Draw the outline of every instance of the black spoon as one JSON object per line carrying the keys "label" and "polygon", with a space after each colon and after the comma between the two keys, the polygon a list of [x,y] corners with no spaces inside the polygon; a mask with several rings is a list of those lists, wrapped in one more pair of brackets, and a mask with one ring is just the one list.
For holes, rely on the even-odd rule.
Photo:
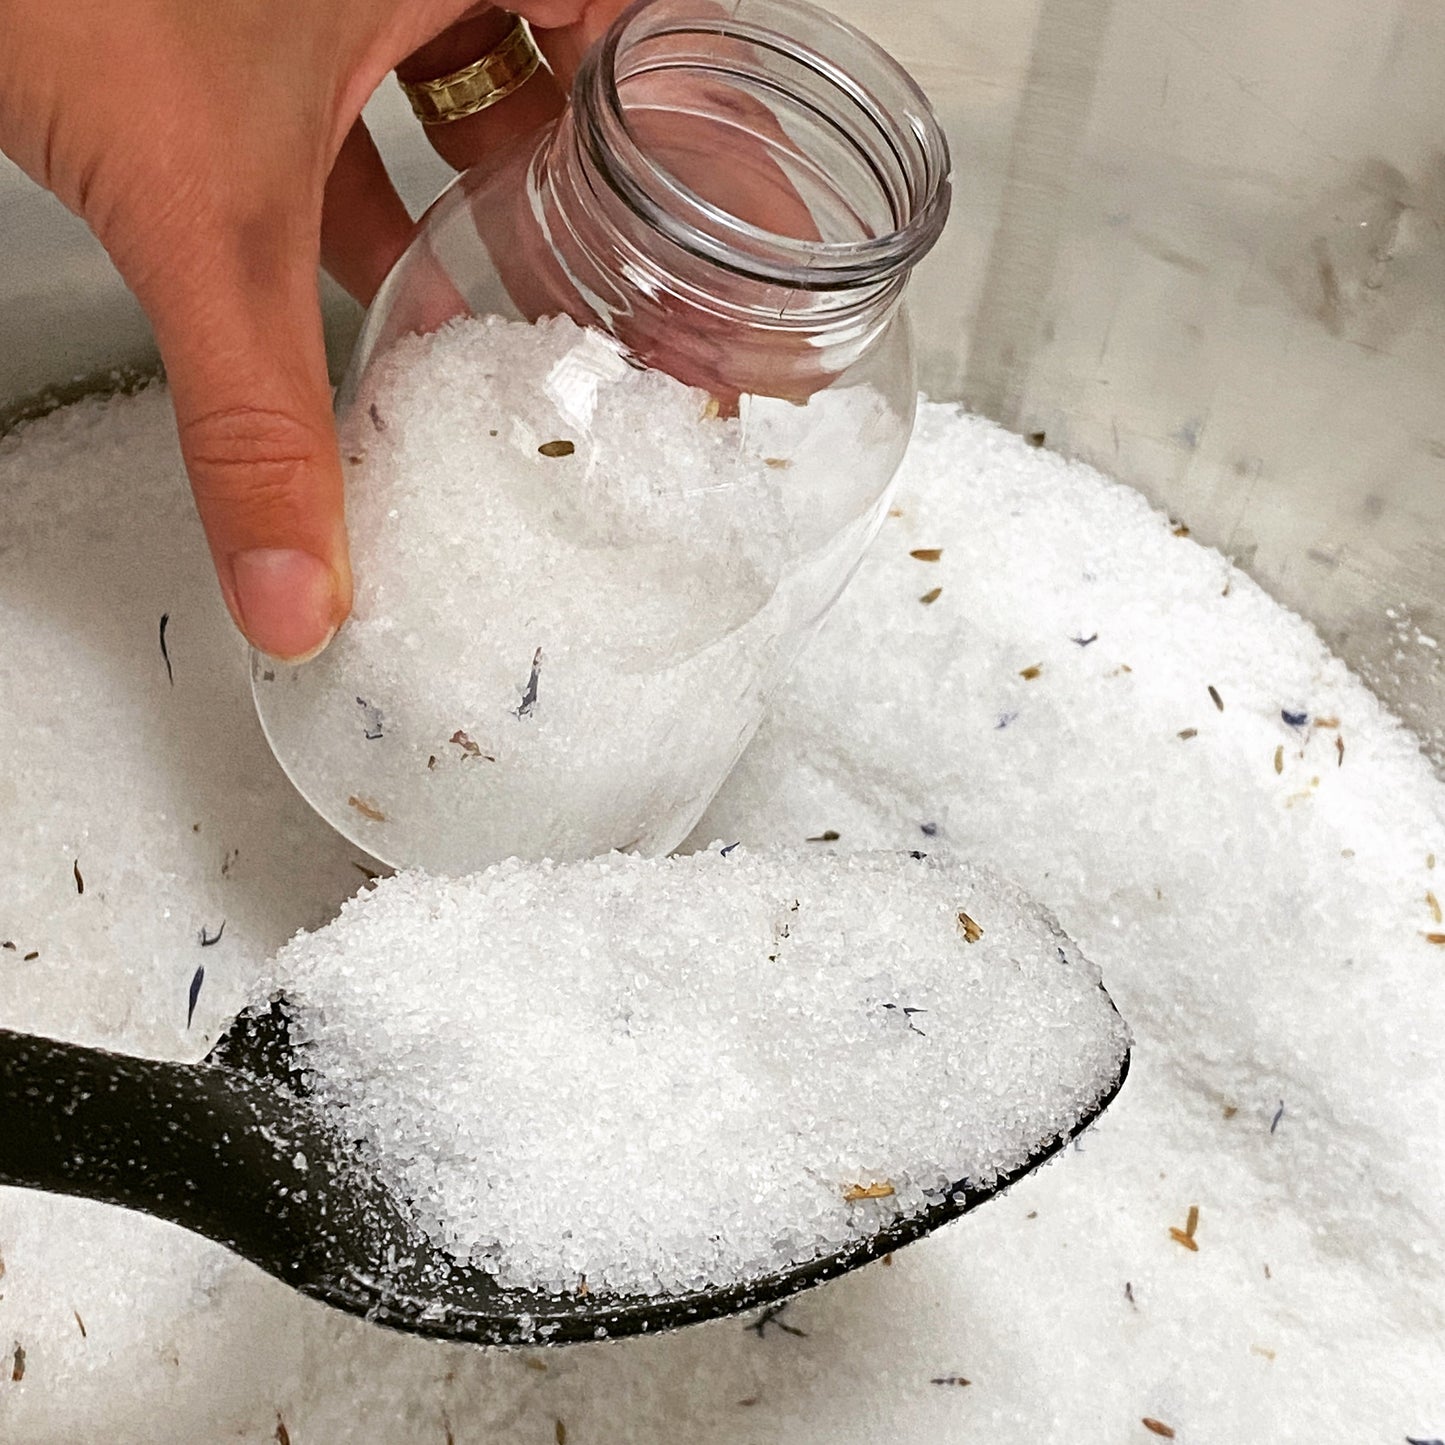
{"label": "black spoon", "polygon": [[90,1198],[165,1218],[227,1247],[307,1296],[390,1327],[435,1337],[484,1344],[563,1343],[665,1330],[765,1305],[861,1266],[918,1239],[991,1198],[1043,1163],[1093,1122],[1114,1098],[1128,1073],[1129,1055],[1105,1095],[1064,1133],[1042,1144],[1023,1165],[983,1189],[963,1183],[950,1197],[822,1257],[746,1283],[669,1296],[546,1295],[501,1289],[485,1271],[460,1266],[422,1237],[403,1206],[357,1164],[355,1149],[311,1105],[298,1072],[283,1004],[241,1015],[200,1065],[147,1060],[0,1030],[0,1183]]}

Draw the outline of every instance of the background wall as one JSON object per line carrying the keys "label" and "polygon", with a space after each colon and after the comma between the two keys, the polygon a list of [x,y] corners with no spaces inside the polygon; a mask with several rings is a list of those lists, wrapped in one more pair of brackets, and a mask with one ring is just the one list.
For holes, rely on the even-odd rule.
{"label": "background wall", "polygon": [[[954,145],[957,196],[951,229],[918,278],[916,302],[928,390],[958,399],[1132,482],[1304,614],[1424,736],[1438,762],[1445,759],[1445,9],[1428,0],[941,0],[834,0],[834,8],[892,48],[934,97]],[[0,162],[0,423],[21,399],[102,367],[154,364],[145,323],[80,225]],[[385,86],[368,112],[408,201],[422,205],[446,180],[396,91]],[[344,353],[356,310],[331,291],[327,313],[336,353]]]}

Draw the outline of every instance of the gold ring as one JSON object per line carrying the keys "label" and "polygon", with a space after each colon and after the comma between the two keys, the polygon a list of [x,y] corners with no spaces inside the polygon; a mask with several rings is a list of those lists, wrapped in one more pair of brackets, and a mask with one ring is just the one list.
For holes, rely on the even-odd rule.
{"label": "gold ring", "polygon": [[481,58],[451,73],[435,79],[412,83],[398,80],[417,117],[426,125],[446,124],[481,112],[515,92],[536,72],[543,59],[525,21],[517,16],[511,29],[501,42]]}

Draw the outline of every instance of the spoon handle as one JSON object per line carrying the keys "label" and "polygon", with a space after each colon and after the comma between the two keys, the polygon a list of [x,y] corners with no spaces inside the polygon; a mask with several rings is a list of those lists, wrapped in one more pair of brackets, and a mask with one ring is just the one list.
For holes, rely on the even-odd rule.
{"label": "spoon handle", "polygon": [[298,1251],[305,1253],[305,1238],[288,1227],[297,1194],[304,1203],[310,1181],[278,1093],[229,1069],[153,1061],[0,1029],[0,1183],[88,1198],[158,1216],[208,1237],[275,1271],[276,1256]]}

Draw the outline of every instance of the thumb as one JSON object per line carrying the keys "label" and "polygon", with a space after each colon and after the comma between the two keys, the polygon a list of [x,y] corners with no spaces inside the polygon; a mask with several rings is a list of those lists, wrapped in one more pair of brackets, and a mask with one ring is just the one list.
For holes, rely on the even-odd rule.
{"label": "thumb", "polygon": [[301,660],[323,649],[351,608],[351,581],[344,522],[342,476],[333,421],[317,285],[319,226],[299,227],[293,214],[252,217],[238,224],[192,228],[182,258],[139,268],[145,279],[134,287],[151,320],[167,370],[182,452],[225,600],[238,627],[256,648],[283,660]]}

